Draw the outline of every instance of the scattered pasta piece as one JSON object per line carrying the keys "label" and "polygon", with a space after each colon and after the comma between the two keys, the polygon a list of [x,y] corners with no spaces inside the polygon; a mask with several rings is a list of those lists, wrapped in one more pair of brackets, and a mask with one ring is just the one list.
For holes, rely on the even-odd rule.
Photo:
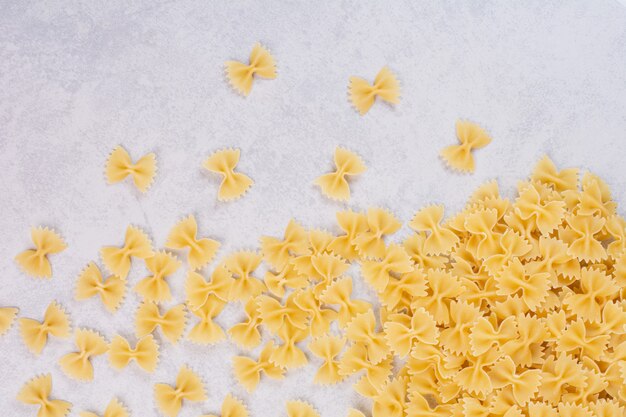
{"label": "scattered pasta piece", "polygon": [[187,300],[192,309],[196,309],[202,307],[207,301],[210,296],[213,295],[225,302],[229,301],[230,293],[233,280],[229,272],[222,266],[218,266],[214,271],[209,282],[205,281],[203,277],[199,273],[192,271],[188,273],[185,285]]}
{"label": "scattered pasta piece", "polygon": [[343,378],[339,373],[339,362],[334,359],[341,353],[346,342],[345,338],[329,335],[324,335],[310,342],[308,347],[312,354],[324,360],[324,362],[317,372],[315,376],[314,382],[321,384],[334,384],[340,382]]}
{"label": "scattered pasta piece", "polygon": [[287,401],[286,405],[287,413],[288,417],[320,417],[320,414],[309,404],[305,402],[301,401]]}
{"label": "scattered pasta piece", "polygon": [[61,368],[67,375],[75,379],[85,381],[89,381],[93,379],[94,370],[90,360],[92,357],[104,354],[108,349],[107,343],[103,336],[93,330],[83,329],[78,329],[75,333],[75,343],[78,351],[69,353],[61,357],[59,361]]}
{"label": "scattered pasta piece", "polygon": [[38,417],[64,417],[69,414],[72,404],[66,401],[49,398],[52,390],[52,378],[50,373],[33,378],[24,384],[17,396],[17,400],[26,404],[39,406]]}
{"label": "scattered pasta piece", "polygon": [[108,270],[122,279],[126,279],[131,267],[131,257],[146,259],[154,256],[154,252],[152,248],[152,244],[147,234],[137,227],[132,226],[128,226],[125,235],[125,241],[122,247],[107,246],[101,249],[101,256],[104,263]]}
{"label": "scattered pasta piece", "polygon": [[143,302],[137,311],[135,320],[136,326],[136,336],[140,338],[153,332],[157,327],[161,328],[162,333],[171,343],[175,344],[181,338],[185,328],[186,319],[185,308],[183,304],[173,307],[161,315],[159,308],[156,304],[149,302]]}
{"label": "scattered pasta piece", "polygon": [[343,148],[337,147],[334,156],[334,161],[336,168],[334,172],[322,175],[315,180],[314,184],[320,186],[322,193],[326,196],[333,199],[347,201],[350,197],[350,189],[346,176],[353,176],[363,173],[366,169],[365,165],[359,156],[354,153]]}
{"label": "scattered pasta piece", "polygon": [[226,338],[225,334],[222,328],[216,323],[213,320],[222,310],[226,304],[225,302],[214,295],[210,295],[203,305],[197,309],[191,311],[196,317],[200,318],[200,322],[193,327],[188,335],[188,339],[194,342],[202,344],[207,344],[216,343]]}
{"label": "scattered pasta piece", "polygon": [[473,150],[482,148],[489,144],[492,140],[488,135],[481,127],[474,123],[466,121],[458,120],[456,123],[456,132],[460,145],[454,145],[446,147],[441,151],[441,155],[445,162],[452,168],[462,172],[473,172],[475,169],[475,162],[472,153]]}
{"label": "scattered pasta piece", "polygon": [[[109,403],[107,407],[102,415],[102,417],[129,417],[130,415],[127,408],[118,400],[114,397]],[[91,412],[86,412],[86,411],[79,414],[80,417],[100,417],[98,414]]]}
{"label": "scattered pasta piece", "polygon": [[[249,415],[248,411],[244,404],[239,400],[234,397],[229,393],[225,398],[222,405],[220,417],[248,417]],[[204,415],[200,417],[217,417],[219,416],[213,415]]]}
{"label": "scattered pasta piece", "polygon": [[397,232],[401,227],[401,223],[392,213],[380,208],[369,208],[366,215],[368,230],[359,233],[352,241],[360,256],[367,258],[383,258],[385,255],[385,242],[383,237]]}
{"label": "scattered pasta piece", "polygon": [[231,285],[230,290],[229,299],[236,301],[243,301],[247,300],[251,297],[255,297],[266,290],[264,282],[254,277],[252,274],[259,266],[262,260],[262,256],[256,252],[248,251],[239,251],[228,256],[224,261],[224,265],[231,274],[234,279]]}
{"label": "scattered pasta piece", "polygon": [[240,149],[225,149],[213,153],[203,164],[204,168],[212,172],[219,174],[223,177],[218,193],[218,201],[227,201],[240,198],[247,191],[249,187],[253,185],[253,180],[246,175],[238,172],[234,172],[240,158]]}
{"label": "scattered pasta piece", "polygon": [[157,383],[154,388],[155,400],[159,410],[168,417],[176,417],[179,413],[184,400],[194,402],[198,402],[206,400],[205,389],[200,377],[187,367],[182,367],[177,375],[175,387],[161,383]]}
{"label": "scattered pasta piece", "polygon": [[283,269],[288,263],[292,254],[305,254],[308,250],[308,237],[307,233],[302,226],[292,219],[289,223],[286,229],[282,240],[268,236],[262,236],[260,239],[261,249],[263,253],[264,260],[277,270]]}
{"label": "scattered pasta piece", "polygon": [[131,347],[128,341],[121,336],[117,335],[110,342],[108,352],[109,362],[113,368],[120,370],[127,366],[134,359],[142,369],[148,372],[153,372],[156,368],[159,357],[159,349],[157,344],[152,335],[146,335],[138,340],[134,348]]}
{"label": "scattered pasta piece", "polygon": [[395,76],[387,67],[383,67],[376,76],[372,86],[367,80],[357,77],[351,76],[349,86],[349,97],[352,104],[357,111],[362,115],[366,114],[374,103],[377,97],[386,102],[392,104],[398,104],[400,97],[400,91],[399,84]]}
{"label": "scattered pasta piece", "polygon": [[67,246],[59,234],[52,230],[44,227],[31,228],[31,238],[34,244],[35,248],[26,250],[17,255],[15,259],[19,266],[29,275],[38,278],[50,278],[52,275],[52,270],[48,255],[62,252]]}
{"label": "scattered pasta piece", "polygon": [[211,262],[220,246],[220,242],[207,238],[197,238],[197,224],[194,216],[190,215],[176,224],[170,232],[165,247],[172,249],[189,249],[187,259],[189,266],[193,271],[201,268]]}
{"label": "scattered pasta piece", "polygon": [[257,299],[251,297],[245,305],[245,312],[247,317],[245,321],[235,325],[228,330],[230,336],[236,344],[245,349],[250,350],[260,345],[261,341],[261,335],[259,329],[261,322],[261,318],[258,306]]}
{"label": "scattered pasta piece", "polygon": [[335,237],[332,242],[329,242],[328,249],[347,260],[352,261],[358,257],[358,251],[354,244],[355,238],[360,234],[369,230],[367,214],[350,211],[344,211],[342,212],[337,212],[336,215],[337,222],[339,226],[345,234]]}
{"label": "scattered pasta piece", "polygon": [[105,175],[108,183],[112,184],[120,182],[130,175],[136,187],[143,193],[147,192],[153,181],[157,170],[156,163],[156,157],[154,153],[147,154],[141,158],[135,163],[133,163],[127,151],[122,146],[116,146],[111,153],[106,163],[105,170]]}
{"label": "scattered pasta piece", "polygon": [[125,295],[126,289],[126,281],[115,275],[110,276],[104,280],[100,270],[94,262],[90,262],[83,270],[78,277],[77,282],[75,300],[84,300],[98,295],[105,307],[110,312],[115,312],[119,307]]}
{"label": "scattered pasta piece", "polygon": [[8,331],[12,325],[19,311],[19,308],[9,307],[0,307],[0,336],[4,335]]}
{"label": "scattered pasta piece", "polygon": [[239,383],[249,392],[254,391],[259,384],[262,372],[272,379],[283,379],[285,370],[269,360],[276,350],[273,342],[269,341],[262,350],[257,361],[248,357],[240,356],[233,357],[233,367],[235,376]]}
{"label": "scattered pasta piece", "polygon": [[175,273],[181,267],[181,262],[173,255],[167,252],[159,251],[152,257],[145,259],[146,268],[153,274],[138,282],[134,289],[139,294],[147,301],[161,302],[171,300],[171,294],[169,286],[164,278]]}
{"label": "scattered pasta piece", "polygon": [[226,74],[229,82],[233,89],[245,96],[248,96],[252,88],[253,81],[255,76],[267,79],[275,79],[277,74],[275,60],[267,49],[257,43],[253,48],[249,60],[249,65],[238,61],[227,61],[225,65],[226,69]]}
{"label": "scattered pasta piece", "polygon": [[44,313],[44,318],[42,322],[28,318],[20,318],[19,321],[21,334],[24,342],[30,351],[36,354],[40,353],[46,344],[49,336],[61,338],[67,338],[70,334],[70,325],[68,315],[59,304],[51,302]]}

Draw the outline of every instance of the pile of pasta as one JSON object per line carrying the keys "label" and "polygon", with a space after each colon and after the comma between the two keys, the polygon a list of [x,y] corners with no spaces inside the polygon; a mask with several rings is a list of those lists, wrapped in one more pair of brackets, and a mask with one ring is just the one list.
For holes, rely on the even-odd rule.
{"label": "pile of pasta", "polygon": [[[109,342],[96,332],[78,328],[75,333],[76,352],[60,358],[61,369],[71,377],[86,380],[93,378],[92,357],[107,353],[111,366],[121,369],[133,361],[148,373],[156,369],[159,349],[155,332],[160,329],[163,343],[176,343],[184,337],[202,345],[230,340],[251,353],[233,357],[234,376],[245,389],[252,392],[266,378],[281,379],[287,372],[307,365],[313,356],[323,360],[313,382],[333,385],[350,378],[354,390],[371,401],[371,410],[346,409],[348,417],[462,416],[467,417],[607,417],[626,416],[626,221],[618,214],[608,186],[598,176],[573,169],[558,170],[547,156],[538,163],[529,179],[519,183],[515,199],[503,198],[495,181],[484,184],[473,194],[463,210],[445,219],[443,205],[430,205],[419,210],[408,224],[412,232],[402,241],[393,238],[403,225],[391,212],[381,208],[336,213],[339,234],[304,227],[291,219],[282,237],[261,236],[260,251],[239,251],[226,255],[206,275],[200,270],[214,260],[220,243],[197,235],[196,219],[191,215],[174,226],[162,251],[155,250],[146,232],[130,225],[121,247],[103,247],[100,258],[111,275],[106,278],[95,263],[90,263],[78,278],[76,298],[99,297],[108,311],[115,311],[123,300],[131,261],[143,260],[150,274],[133,288],[144,300],[136,314],[136,341],[116,336]],[[171,379],[175,384],[155,384],[155,404],[164,415],[175,417],[186,401],[204,401],[206,396],[202,378],[186,367]],[[42,351],[47,335],[66,337],[71,333],[64,310],[52,303],[42,323],[21,318],[23,339],[33,351]],[[158,304],[172,299],[167,277],[182,266],[179,256],[187,254],[186,301],[168,310]],[[227,303],[241,303],[248,318],[225,330],[215,320]],[[35,393],[47,399],[52,384],[49,378],[39,377],[37,390],[27,383],[20,399],[36,403]],[[221,417],[243,417],[249,415],[243,402],[229,395],[224,401]],[[286,403],[288,417],[314,417],[320,414],[308,403],[296,400]],[[369,301],[352,296],[354,279],[363,279],[378,297]],[[63,249],[62,241],[33,235],[48,249]],[[58,413],[43,416],[63,416],[70,409],[67,402],[57,404]],[[193,316],[192,329],[186,333],[186,315]],[[46,254],[35,257],[38,262],[47,262]],[[266,265],[264,276],[257,271]]]}

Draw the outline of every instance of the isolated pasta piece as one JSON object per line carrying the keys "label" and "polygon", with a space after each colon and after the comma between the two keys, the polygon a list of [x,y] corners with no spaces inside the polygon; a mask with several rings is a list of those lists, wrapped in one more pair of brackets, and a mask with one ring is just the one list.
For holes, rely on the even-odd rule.
{"label": "isolated pasta piece", "polygon": [[347,260],[351,261],[358,257],[358,252],[353,242],[357,235],[367,231],[369,227],[367,217],[365,213],[354,212],[350,210],[350,211],[337,212],[336,217],[338,225],[345,234],[338,236],[328,245],[328,249]]}
{"label": "isolated pasta piece", "polygon": [[115,335],[111,341],[108,352],[109,361],[112,367],[118,370],[125,368],[132,360],[136,361],[137,365],[147,372],[153,372],[156,368],[159,357],[159,347],[152,335],[146,335],[138,340],[134,348],[129,343],[126,339],[119,335]]}
{"label": "isolated pasta piece", "polygon": [[343,378],[339,373],[339,363],[335,358],[341,353],[346,342],[345,338],[326,334],[309,342],[308,348],[312,354],[324,360],[323,363],[315,375],[314,382],[320,384],[334,384],[340,382]]}
{"label": "isolated pasta piece", "polygon": [[197,224],[194,216],[190,215],[179,222],[172,228],[164,247],[171,249],[188,249],[187,261],[191,269],[194,270],[201,268],[211,262],[220,246],[220,242],[207,238],[197,238]]}
{"label": "isolated pasta piece", "polygon": [[227,201],[240,198],[247,191],[249,187],[253,185],[253,180],[246,175],[238,172],[234,172],[240,158],[240,149],[224,149],[214,153],[206,159],[203,165],[206,170],[220,174],[223,178],[218,193],[218,201]]}
{"label": "isolated pasta piece", "polygon": [[159,302],[171,300],[171,292],[168,284],[165,278],[175,273],[181,267],[181,262],[173,255],[164,251],[158,251],[152,257],[145,259],[146,268],[153,274],[139,281],[134,290],[143,297],[143,300]]}
{"label": "isolated pasta piece", "polygon": [[[220,417],[248,417],[249,413],[243,402],[234,397],[229,393],[225,398],[222,404]],[[204,415],[200,417],[219,417],[211,414],[212,415]]]}
{"label": "isolated pasta piece", "polygon": [[67,246],[59,234],[52,230],[45,227],[31,228],[31,238],[35,247],[24,251],[18,254],[15,259],[19,266],[29,275],[38,278],[50,278],[52,275],[52,268],[49,260],[48,255],[62,252]]}
{"label": "isolated pasta piece", "polygon": [[352,104],[357,111],[362,115],[366,114],[374,103],[377,97],[390,104],[398,104],[400,97],[400,91],[399,84],[395,76],[387,67],[383,67],[376,76],[373,85],[366,80],[359,77],[351,77],[349,85],[349,97]]}
{"label": "isolated pasta piece", "polygon": [[106,353],[108,349],[107,343],[104,337],[95,331],[87,329],[78,329],[75,333],[75,343],[78,351],[69,353],[63,356],[59,359],[59,363],[64,373],[72,378],[83,381],[89,381],[93,379],[94,368],[91,362],[91,358]]}
{"label": "isolated pasta piece", "polygon": [[320,414],[316,411],[314,407],[308,403],[303,401],[293,400],[286,402],[287,416],[290,417],[320,417]]}
{"label": "isolated pasta piece", "polygon": [[275,60],[268,50],[258,42],[253,48],[249,58],[248,65],[238,61],[227,61],[225,65],[227,77],[231,87],[244,96],[248,96],[251,90],[255,76],[267,79],[275,79],[277,74]]}
{"label": "isolated pasta piece", "polygon": [[26,404],[39,406],[38,417],[64,417],[69,414],[72,404],[66,401],[55,399],[50,399],[52,388],[52,378],[50,373],[38,376],[33,378],[24,384],[17,395],[17,400]]}
{"label": "isolated pasta piece", "polygon": [[12,325],[19,311],[19,308],[9,307],[0,307],[0,336],[4,335],[8,331]]}
{"label": "isolated pasta piece", "polygon": [[188,339],[196,343],[205,344],[215,343],[219,341],[224,340],[226,336],[223,330],[218,324],[213,321],[213,318],[220,314],[226,303],[214,295],[210,295],[204,304],[199,308],[191,311],[193,315],[200,318],[200,322],[194,325],[189,334]]}
{"label": "isolated pasta piece", "polygon": [[242,348],[250,350],[258,346],[261,342],[261,335],[259,329],[261,322],[261,318],[257,301],[255,298],[250,298],[245,305],[246,320],[240,323],[235,325],[228,330],[229,335],[236,344]]}
{"label": "isolated pasta piece", "polygon": [[[101,417],[128,417],[130,416],[128,409],[118,400],[114,397],[109,403]],[[99,417],[101,416],[97,414],[92,412],[86,412],[86,411],[79,414],[80,417]]]}
{"label": "isolated pasta piece", "polygon": [[344,148],[337,147],[334,154],[335,171],[331,173],[325,174],[317,178],[313,183],[320,187],[323,194],[328,197],[337,200],[347,201],[350,197],[350,191],[349,184],[346,177],[351,176],[358,175],[362,173],[366,170],[366,166],[360,157],[356,154]]}
{"label": "isolated pasta piece", "polygon": [[122,279],[126,279],[131,267],[131,257],[146,259],[155,255],[152,249],[152,244],[148,236],[139,228],[132,226],[128,226],[126,230],[124,244],[122,247],[108,246],[101,249],[101,256],[104,263],[108,270]]}
{"label": "isolated pasta piece", "polygon": [[224,259],[223,263],[226,268],[231,274],[234,279],[230,288],[229,300],[239,301],[243,301],[247,300],[251,297],[255,297],[266,290],[264,283],[251,274],[259,267],[262,260],[262,256],[256,252],[248,251],[240,251],[231,254]]}
{"label": "isolated pasta piece", "polygon": [[105,307],[110,312],[114,312],[118,309],[124,298],[126,290],[126,281],[116,275],[112,275],[104,279],[100,270],[94,262],[90,262],[81,272],[77,280],[75,300],[84,300],[98,295]]}
{"label": "isolated pasta piece", "polygon": [[135,320],[136,328],[136,336],[140,338],[153,332],[159,326],[163,334],[170,342],[175,344],[181,337],[184,331],[186,321],[185,308],[183,304],[178,305],[168,310],[163,314],[160,313],[159,308],[156,304],[149,302],[142,303],[137,311]]}
{"label": "isolated pasta piece", "polygon": [[383,258],[385,255],[385,243],[383,237],[397,232],[400,228],[401,224],[393,214],[381,208],[369,208],[366,215],[367,218],[368,230],[360,233],[354,238],[352,242],[355,246],[358,252],[362,257],[371,258]]}
{"label": "isolated pasta piece", "polygon": [[67,314],[60,305],[55,302],[50,302],[44,314],[43,322],[28,318],[19,318],[20,330],[23,341],[30,351],[36,354],[40,353],[47,342],[49,336],[61,338],[67,338],[70,334],[70,324]]}
{"label": "isolated pasta piece", "polygon": [[306,231],[302,226],[292,219],[287,226],[282,239],[269,236],[263,236],[260,238],[261,252],[262,250],[264,260],[276,269],[281,269],[285,267],[290,260],[291,254],[305,254],[308,250],[308,235]]}
{"label": "isolated pasta piece", "polygon": [[270,358],[277,348],[274,345],[273,341],[269,341],[260,353],[257,360],[242,356],[235,356],[233,359],[233,368],[236,379],[249,393],[255,390],[259,383],[262,373],[273,379],[282,379],[284,376],[284,369],[271,362]]}
{"label": "isolated pasta piece", "polygon": [[444,210],[442,206],[432,205],[424,208],[417,212],[409,224],[411,228],[419,232],[427,232],[428,235],[423,243],[423,248],[426,255],[438,255],[446,252],[452,249],[459,241],[459,237],[451,230],[445,226],[441,225]]}
{"label": "isolated pasta piece", "polygon": [[142,157],[134,163],[132,161],[127,151],[121,146],[116,146],[111,153],[106,163],[105,170],[105,175],[108,183],[113,184],[123,181],[126,177],[131,176],[136,187],[144,194],[149,189],[154,179],[157,170],[156,163],[156,155],[153,153],[149,153]]}
{"label": "isolated pasta piece", "polygon": [[474,157],[472,153],[473,150],[482,148],[490,143],[492,139],[481,127],[474,123],[468,121],[458,120],[456,123],[456,133],[460,144],[446,147],[441,151],[441,155],[445,162],[453,169],[463,172],[473,172],[475,169],[475,164]]}
{"label": "isolated pasta piece", "polygon": [[207,399],[205,391],[204,385],[199,376],[190,369],[183,365],[176,378],[176,382],[174,387],[167,384],[161,383],[155,384],[154,389],[155,400],[158,408],[162,413],[169,417],[175,417],[179,414],[183,401],[198,402],[203,401]]}

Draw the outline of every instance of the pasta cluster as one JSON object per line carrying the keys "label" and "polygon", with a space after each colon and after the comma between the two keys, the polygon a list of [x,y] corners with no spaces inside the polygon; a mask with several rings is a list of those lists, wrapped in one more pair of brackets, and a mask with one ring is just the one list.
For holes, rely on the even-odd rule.
{"label": "pasta cluster", "polygon": [[[164,246],[173,251],[156,250],[146,231],[129,225],[122,246],[107,246],[100,253],[108,278],[93,261],[77,277],[76,298],[84,301],[96,296],[112,314],[124,300],[131,262],[143,262],[149,275],[135,283],[135,292],[143,300],[135,315],[136,338],[129,340],[114,334],[110,340],[90,329],[75,329],[75,349],[58,360],[64,373],[73,378],[87,381],[94,377],[92,362],[105,353],[114,369],[136,366],[149,373],[155,370],[160,360],[158,340],[175,344],[184,339],[204,345],[230,340],[249,353],[233,357],[233,371],[238,383],[250,393],[266,378],[282,379],[288,371],[316,363],[315,384],[334,384],[350,380],[356,392],[371,401],[371,410],[345,409],[348,417],[461,417],[609,417],[626,415],[626,220],[618,215],[608,187],[599,177],[573,169],[558,170],[547,156],[538,163],[529,179],[519,183],[514,200],[501,196],[495,180],[478,188],[462,211],[446,218],[443,205],[430,205],[418,210],[408,224],[411,231],[403,240],[394,239],[403,223],[388,210],[373,207],[363,212],[348,210],[336,213],[338,233],[306,228],[291,219],[282,236],[261,236],[259,251],[236,251],[223,256],[206,277],[201,268],[212,262],[221,243],[198,235],[196,220],[190,215],[174,225]],[[157,383],[153,389],[156,406],[164,416],[175,417],[186,402],[200,402],[208,398],[202,376],[185,366],[169,383]],[[40,321],[21,317],[20,328],[25,344],[35,353],[41,352],[50,336],[66,339],[72,333],[68,314],[53,301]],[[40,417],[66,416],[71,404],[50,398],[53,383],[49,374],[28,381],[17,397],[22,402],[41,406]],[[167,277],[184,265],[178,255],[186,255],[185,301],[166,309],[161,303],[172,299]],[[358,160],[343,154],[336,158],[337,170],[323,184],[343,184],[345,174],[357,172]],[[228,329],[219,325],[219,315],[229,302],[241,305],[246,318]],[[285,404],[288,417],[320,417],[312,404],[292,399]],[[245,403],[228,394],[219,413],[223,417],[248,417]],[[377,297],[365,300],[353,297],[355,270]],[[16,308],[1,308],[0,334],[7,331],[18,312]],[[114,398],[103,416],[128,416],[128,410]],[[41,251],[36,259],[45,259],[49,251]],[[50,244],[36,244],[37,248],[49,248]],[[461,152],[467,158],[469,146]]]}

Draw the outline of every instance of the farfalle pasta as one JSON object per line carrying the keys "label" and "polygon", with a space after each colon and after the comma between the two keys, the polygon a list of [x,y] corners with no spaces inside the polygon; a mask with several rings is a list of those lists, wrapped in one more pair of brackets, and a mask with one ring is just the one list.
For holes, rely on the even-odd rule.
{"label": "farfalle pasta", "polygon": [[77,351],[66,354],[59,359],[59,364],[64,373],[72,378],[83,381],[89,381],[93,379],[94,370],[90,359],[95,356],[102,355],[106,353],[108,349],[108,344],[104,337],[95,331],[88,329],[78,329],[75,333],[75,343]]}
{"label": "farfalle pasta", "polygon": [[206,238],[197,238],[197,224],[194,216],[190,215],[180,221],[172,228],[165,244],[166,248],[179,250],[188,249],[187,262],[190,268],[194,270],[201,268],[211,262],[220,246],[220,243],[212,239]]}
{"label": "farfalle pasta", "polygon": [[153,372],[157,367],[159,356],[159,349],[158,345],[150,333],[137,341],[134,347],[123,337],[119,335],[114,336],[109,345],[108,350],[108,356],[110,365],[115,369],[120,370],[128,366],[130,362],[135,361],[139,367],[148,372]]}
{"label": "farfalle pasta", "polygon": [[253,48],[249,58],[249,63],[247,64],[237,61],[227,61],[225,65],[227,78],[231,87],[244,96],[248,96],[252,88],[253,82],[255,77],[259,77],[267,79],[275,79],[277,75],[275,60],[268,50],[258,42]]}
{"label": "farfalle pasta", "polygon": [[282,239],[269,236],[261,236],[260,243],[264,260],[270,265],[277,270],[283,269],[290,261],[291,255],[296,254],[303,254],[307,253],[309,246],[308,235],[305,229],[294,220],[292,219],[287,226]]}
{"label": "farfalle pasta", "polygon": [[262,321],[257,300],[256,298],[250,298],[245,305],[246,320],[231,327],[228,331],[228,333],[233,341],[242,348],[250,350],[258,346],[261,342],[260,326]]}
{"label": "farfalle pasta", "polygon": [[277,348],[272,341],[269,341],[260,353],[257,360],[248,357],[240,356],[233,357],[233,368],[235,376],[239,383],[249,392],[255,390],[259,383],[262,373],[273,379],[283,379],[285,370],[270,360]]}
{"label": "farfalle pasta", "polygon": [[112,275],[104,279],[100,270],[94,262],[90,262],[81,272],[77,279],[75,298],[77,300],[84,300],[98,295],[108,312],[115,312],[121,304],[124,298],[126,291],[126,281],[116,275]]}
{"label": "farfalle pasta", "polygon": [[119,183],[129,176],[131,177],[136,187],[144,194],[149,189],[154,179],[157,170],[156,163],[156,155],[153,153],[149,153],[137,160],[137,162],[133,163],[129,154],[122,146],[116,146],[111,153],[106,162],[105,169],[105,176],[109,184]]}
{"label": "farfalle pasta", "polygon": [[171,292],[168,284],[165,279],[176,272],[180,267],[182,263],[173,255],[164,251],[159,251],[154,254],[154,256],[145,259],[146,268],[152,273],[138,282],[134,289],[137,293],[141,295],[145,301],[162,302],[171,300]]}
{"label": "farfalle pasta", "polygon": [[102,415],[97,414],[92,412],[85,411],[80,413],[78,417],[129,417],[130,415],[128,410],[117,398],[113,398],[108,404]]}
{"label": "farfalle pasta", "polygon": [[199,376],[186,366],[184,366],[179,370],[174,387],[164,383],[157,383],[154,387],[154,391],[155,401],[159,410],[165,415],[169,417],[176,417],[179,413],[184,401],[197,402],[206,400],[206,395],[204,385]]}
{"label": "farfalle pasta", "polygon": [[248,251],[239,251],[227,256],[223,263],[226,269],[230,272],[233,279],[232,283],[230,287],[229,300],[244,301],[251,297],[255,297],[267,289],[263,282],[251,274],[260,266],[262,260],[262,256],[256,252]]}
{"label": "farfalle pasta", "polygon": [[380,208],[369,208],[366,213],[367,225],[367,230],[358,233],[352,241],[356,249],[361,257],[370,258],[384,258],[386,245],[385,246],[384,236],[393,234],[401,228],[401,222],[390,212]]}
{"label": "farfalle pasta", "polygon": [[55,302],[51,302],[45,311],[43,320],[40,322],[36,320],[28,318],[19,318],[20,330],[23,341],[30,351],[36,354],[40,353],[46,344],[50,335],[59,338],[67,338],[70,334],[70,324],[68,315],[62,307]]}
{"label": "farfalle pasta", "polygon": [[303,401],[294,400],[286,402],[287,416],[290,417],[320,417],[320,415],[314,407],[308,403]]}
{"label": "farfalle pasta", "polygon": [[155,304],[151,302],[145,302],[140,305],[135,315],[136,336],[140,338],[152,333],[159,326],[162,333],[171,343],[176,343],[182,336],[185,329],[186,317],[185,306],[182,304],[175,306],[161,314],[159,307]]}
{"label": "farfalle pasta", "polygon": [[70,402],[62,400],[50,398],[52,390],[52,377],[50,373],[38,376],[26,382],[17,394],[17,400],[29,405],[35,405],[39,407],[37,417],[64,417],[68,415],[72,406]]}
{"label": "farfalle pasta", "polygon": [[193,310],[201,307],[207,302],[208,298],[212,295],[225,302],[229,301],[230,293],[233,280],[227,269],[223,266],[217,266],[213,272],[209,281],[206,281],[200,273],[194,271],[190,271],[187,276],[185,284],[185,290],[188,303]]}
{"label": "farfalle pasta", "polygon": [[213,320],[222,310],[226,306],[226,302],[211,294],[201,307],[191,310],[191,313],[201,320],[192,327],[187,337],[191,341],[201,344],[207,344],[216,343],[226,338],[224,330],[216,323]]}
{"label": "farfalle pasta", "polygon": [[141,259],[146,259],[155,256],[150,239],[141,229],[133,226],[128,226],[125,235],[123,247],[108,246],[102,248],[100,252],[102,260],[109,271],[122,279],[126,279],[131,267],[131,260],[133,257]]}
{"label": "farfalle pasta", "polygon": [[456,170],[463,172],[473,172],[475,168],[475,164],[474,157],[472,153],[473,150],[483,148],[491,142],[491,137],[487,134],[483,128],[476,124],[468,121],[458,120],[456,123],[456,134],[460,144],[448,146],[441,151],[441,156],[447,164],[447,165]]}
{"label": "farfalle pasta", "polygon": [[67,245],[58,233],[46,227],[38,227],[31,230],[31,238],[35,247],[32,249],[28,249],[18,254],[15,259],[19,266],[29,275],[38,278],[51,278],[52,274],[52,269],[51,264],[48,258],[49,255],[59,253],[66,249]]}
{"label": "farfalle pasta", "polygon": [[390,104],[398,104],[400,97],[400,90],[399,83],[395,75],[389,68],[383,67],[376,76],[373,84],[362,78],[352,76],[349,81],[349,98],[354,108],[362,115],[367,113],[376,100],[378,98]]}
{"label": "farfalle pasta", "polygon": [[0,336],[4,335],[11,327],[20,309],[13,307],[0,307]]}
{"label": "farfalle pasta", "polygon": [[203,417],[248,417],[249,415],[248,411],[244,404],[239,400],[233,396],[228,394],[223,401],[221,409],[220,416],[212,415],[214,414],[200,416]]}
{"label": "farfalle pasta", "polygon": [[252,186],[253,180],[245,174],[234,171],[240,159],[240,149],[224,149],[214,153],[206,159],[203,165],[206,170],[219,174],[223,177],[218,191],[218,201],[227,201],[237,199],[243,196],[248,189]]}
{"label": "farfalle pasta", "polygon": [[337,147],[334,154],[335,171],[331,173],[325,174],[317,178],[313,183],[320,187],[323,194],[328,197],[337,200],[347,201],[350,197],[350,189],[347,177],[361,174],[366,170],[366,166],[360,157],[356,154],[346,149]]}
{"label": "farfalle pasta", "polygon": [[325,335],[313,340],[309,343],[308,348],[312,354],[324,360],[317,372],[314,379],[314,383],[325,384],[334,384],[339,382],[344,378],[339,373],[339,363],[336,359],[342,351],[346,343],[345,338],[331,335]]}

